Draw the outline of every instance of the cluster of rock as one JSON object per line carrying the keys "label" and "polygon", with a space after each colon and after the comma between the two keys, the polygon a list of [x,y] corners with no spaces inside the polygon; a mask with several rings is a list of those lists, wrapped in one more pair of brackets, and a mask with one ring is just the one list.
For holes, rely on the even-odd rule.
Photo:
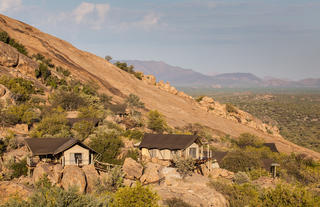
{"label": "cluster of rock", "polygon": [[76,186],[81,193],[87,192],[88,193],[92,192],[99,178],[99,174],[98,173],[93,165],[87,165],[80,168],[76,166],[65,166],[64,168],[59,164],[51,165],[53,164],[39,162],[33,172],[32,180],[33,184],[37,182],[45,176],[46,176],[53,185],[56,185],[66,189]]}
{"label": "cluster of rock", "polygon": [[191,100],[193,99],[192,97],[181,91],[178,91],[175,87],[171,86],[169,82],[165,83],[162,80],[158,82],[156,82],[156,80],[155,76],[151,75],[143,75],[142,81],[148,84],[149,85],[153,85],[162,90],[181,97]]}
{"label": "cluster of rock", "polygon": [[26,56],[20,53],[14,48],[2,42],[0,42],[0,66],[3,66],[9,68],[14,68],[10,72],[15,75],[18,76],[22,75],[25,76],[32,76],[32,78],[35,74],[35,71],[38,67],[38,63],[34,61]]}
{"label": "cluster of rock", "polygon": [[275,136],[280,136],[279,131],[279,129],[275,126],[268,126],[270,125],[264,123],[260,120],[248,113],[237,108],[235,108],[237,112],[228,112],[227,109],[226,104],[221,104],[218,102],[214,101],[214,99],[210,97],[205,96],[200,99],[198,103],[197,103],[199,107],[206,111],[215,115],[221,117],[238,122],[239,123],[246,125],[264,132],[267,133],[271,134]]}
{"label": "cluster of rock", "polygon": [[280,136],[279,129],[275,126],[270,126],[264,123],[250,114],[239,109],[237,109],[237,113],[231,113],[226,110],[226,104],[221,104],[215,101],[211,98],[206,96],[202,97],[198,102],[188,95],[181,91],[178,91],[175,87],[171,86],[169,82],[165,83],[162,80],[156,83],[156,78],[152,75],[143,75],[142,80],[146,83],[150,85],[154,85],[160,89],[170,93],[184,98],[188,100],[192,100],[194,104],[206,111],[217,116],[225,118],[248,126],[273,135],[276,136]]}

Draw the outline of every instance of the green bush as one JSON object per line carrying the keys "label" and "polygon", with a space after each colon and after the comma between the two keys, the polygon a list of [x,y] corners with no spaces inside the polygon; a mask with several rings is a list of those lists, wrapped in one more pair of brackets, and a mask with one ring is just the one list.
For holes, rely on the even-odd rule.
{"label": "green bush", "polygon": [[145,107],[144,103],[140,101],[140,99],[137,95],[133,94],[128,94],[130,95],[126,98],[125,102],[127,105],[129,107],[133,109],[136,108],[143,108]]}
{"label": "green bush", "polygon": [[251,180],[256,180],[260,178],[261,177],[269,177],[270,175],[270,173],[264,169],[263,168],[260,168],[256,169],[252,169],[246,173],[250,174],[249,175]]}
{"label": "green bush", "polygon": [[116,158],[118,156],[120,152],[120,148],[124,145],[122,141],[115,132],[106,133],[108,132],[106,132],[102,132],[91,138],[91,140],[89,146],[97,152],[101,154],[101,161],[113,164],[119,164],[122,162]]}
{"label": "green bush", "polygon": [[103,176],[101,179],[97,180],[96,186],[95,193],[100,194],[108,192],[115,192],[121,187],[123,187],[123,173],[120,166],[116,166],[118,167],[113,167],[108,173],[108,175]]}
{"label": "green bush", "polygon": [[163,133],[167,128],[167,124],[162,114],[161,114],[156,110],[154,111],[149,111],[148,116],[147,114],[148,121],[148,125],[147,123],[148,128],[158,133]]}
{"label": "green bush", "polygon": [[232,207],[253,206],[251,207],[261,206],[261,202],[259,198],[259,194],[257,189],[253,185],[247,184],[238,185],[236,184],[232,185],[219,181],[212,181],[208,184],[216,190],[225,196],[229,203],[229,206]]}
{"label": "green bush", "polygon": [[192,174],[195,168],[195,161],[191,158],[183,159],[185,158],[178,158],[173,160],[174,165],[177,169],[177,171],[183,178],[189,175],[193,175]]}
{"label": "green bush", "polygon": [[319,197],[316,196],[303,187],[293,186],[285,184],[279,184],[281,185],[277,185],[275,189],[268,189],[261,197],[262,202],[262,206],[267,207],[271,207],[275,206],[280,207],[311,207],[320,206],[320,201]]}
{"label": "green bush", "polygon": [[0,30],[0,41],[1,41],[15,48],[21,53],[27,56],[28,56],[28,52],[24,45],[21,44],[16,41],[15,39],[11,38],[10,37],[7,32]]}
{"label": "green bush", "polygon": [[86,100],[82,97],[81,97],[79,93],[74,92],[62,91],[61,90],[56,92],[50,97],[50,101],[53,107],[56,107],[61,106],[63,109],[68,110],[76,110],[80,108],[81,107],[87,106],[87,104]]}
{"label": "green bush", "polygon": [[252,134],[248,133],[244,133],[239,136],[240,137],[236,140],[236,144],[241,148],[244,148],[248,146],[256,147],[262,147],[263,145],[263,140],[262,140],[256,136]]}
{"label": "green bush", "polygon": [[31,136],[40,138],[43,137],[61,137],[66,138],[71,137],[70,127],[68,126],[68,122],[64,115],[64,114],[55,113],[53,114],[48,114],[48,116],[44,117],[39,123],[31,132]]}
{"label": "green bush", "polygon": [[233,180],[236,184],[240,184],[249,183],[250,181],[250,179],[248,175],[247,174],[247,173],[239,171],[240,172],[235,173]]}
{"label": "green bush", "polygon": [[131,140],[132,139],[137,140],[141,140],[144,134],[144,133],[138,130],[126,130],[123,135],[123,136],[127,137]]}
{"label": "green bush", "polygon": [[94,125],[92,121],[88,121],[84,120],[75,123],[72,128],[75,132],[75,137],[82,141],[88,137],[93,131],[94,127]]}
{"label": "green bush", "polygon": [[136,161],[138,161],[139,156],[140,158],[140,153],[138,149],[131,149],[127,152],[126,157],[129,157],[135,160]]}
{"label": "green bush", "polygon": [[226,107],[226,111],[229,113],[233,113],[237,114],[238,112],[238,111],[232,104],[228,103],[224,106]]}
{"label": "green bush", "polygon": [[260,168],[261,166],[261,162],[258,156],[252,153],[248,153],[241,151],[231,151],[233,152],[229,152],[222,160],[220,164],[220,167],[228,170],[233,172],[244,171],[244,172],[249,170],[250,169]]}
{"label": "green bush", "polygon": [[192,207],[192,206],[181,199],[179,198],[173,197],[175,198],[166,199],[164,202],[164,204],[168,206],[169,207]]}
{"label": "green bush", "polygon": [[113,199],[114,199],[111,205],[113,207],[158,207],[157,203],[159,199],[158,195],[150,190],[148,187],[144,187],[140,184],[139,183],[134,187],[124,187],[119,189],[115,194]]}
{"label": "green bush", "polygon": [[6,151],[7,147],[7,143],[2,139],[0,139],[0,156]]}
{"label": "green bush", "polygon": [[12,170],[12,177],[17,178],[23,175],[26,176],[28,172],[27,164],[26,159],[24,159],[19,162],[14,162],[10,164],[9,165],[9,169]]}
{"label": "green bush", "polygon": [[69,70],[62,68],[64,67],[59,66],[57,68],[56,66],[56,71],[62,74],[66,77],[70,76],[70,74],[71,74]]}
{"label": "green bush", "polygon": [[26,80],[22,78],[12,78],[5,76],[1,76],[0,79],[0,84],[1,84],[7,87],[13,94],[14,95],[14,99],[18,102],[24,102],[30,99],[31,94],[35,94],[36,92],[36,90],[32,81]]}
{"label": "green bush", "polygon": [[39,69],[36,69],[35,73],[37,78],[41,78],[43,81],[47,80],[47,79],[51,74],[51,73],[50,69],[49,69],[47,64],[43,63],[42,62],[39,66]]}
{"label": "green bush", "polygon": [[123,62],[120,62],[118,61],[113,64],[116,66],[122,70],[123,70],[131,74],[132,74],[138,79],[142,80],[143,74],[140,72],[138,72],[134,71],[134,66],[132,65],[128,66],[127,63]]}
{"label": "green bush", "polygon": [[19,104],[21,105],[12,105],[7,108],[3,113],[2,115],[3,115],[5,123],[9,125],[13,125],[21,123],[25,123],[29,125],[30,125],[36,121],[39,120],[39,115],[36,113],[34,111],[32,107],[28,105],[24,104]]}

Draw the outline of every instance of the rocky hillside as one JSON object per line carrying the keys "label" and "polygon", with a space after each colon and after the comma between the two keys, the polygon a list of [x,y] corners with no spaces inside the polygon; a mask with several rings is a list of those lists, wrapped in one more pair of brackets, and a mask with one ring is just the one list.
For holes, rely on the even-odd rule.
{"label": "rocky hillside", "polygon": [[[113,97],[113,102],[120,103],[130,94],[136,94],[145,105],[147,110],[157,110],[164,115],[169,125],[173,127],[181,127],[191,123],[199,123],[219,132],[230,135],[237,138],[241,133],[248,132],[263,138],[268,142],[275,142],[280,151],[288,153],[294,152],[301,153],[305,153],[315,158],[320,159],[320,154],[291,143],[285,140],[277,134],[277,130],[260,122],[244,112],[233,110],[225,106],[221,105],[213,100],[203,99],[197,101],[185,94],[176,90],[175,88],[162,82],[156,83],[154,77],[146,76],[141,80],[126,72],[118,68],[104,59],[92,54],[78,49],[66,42],[50,35],[44,33],[39,30],[19,21],[0,15],[0,29],[7,32],[11,37],[17,40],[25,46],[29,52],[29,56],[39,53],[48,58],[52,59],[52,63],[68,69],[71,73],[73,78],[99,85],[99,91],[107,94]],[[37,62],[33,61],[29,58],[19,53],[14,49],[7,45],[1,44],[1,52],[0,65],[1,73],[32,80],[42,88],[41,84],[35,77],[35,68],[37,68]],[[44,88],[45,95],[48,90]]]}

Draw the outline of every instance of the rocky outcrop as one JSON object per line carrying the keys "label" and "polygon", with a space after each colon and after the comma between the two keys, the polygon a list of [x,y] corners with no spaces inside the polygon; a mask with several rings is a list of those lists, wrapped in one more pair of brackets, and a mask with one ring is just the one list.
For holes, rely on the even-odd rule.
{"label": "rocky outcrop", "polygon": [[161,174],[165,179],[164,181],[165,185],[169,186],[173,186],[178,184],[182,179],[181,175],[179,174],[181,173],[178,173],[176,168],[168,167],[164,167],[163,169],[162,167],[160,174],[161,172]]}
{"label": "rocky outcrop", "polygon": [[155,76],[151,75],[143,75],[142,80],[144,82],[150,85],[156,85],[156,80]]}
{"label": "rocky outcrop", "polygon": [[21,74],[25,75],[34,76],[35,74],[35,69],[38,69],[38,63],[34,61],[28,57],[20,53],[14,48],[9,45],[2,42],[0,42],[0,66],[3,66],[9,68],[14,68],[18,70]]}
{"label": "rocky outcrop", "polygon": [[221,178],[223,178],[231,180],[234,178],[234,173],[225,169],[219,168],[215,168],[211,170],[208,176],[209,176],[214,179]]}
{"label": "rocky outcrop", "polygon": [[142,175],[143,170],[143,166],[131,158],[126,158],[123,165],[123,168],[122,168],[125,175],[125,178],[130,179],[139,179]]}
{"label": "rocky outcrop", "polygon": [[84,193],[86,188],[86,179],[85,174],[79,167],[75,166],[65,166],[64,170],[63,171],[63,176],[61,182],[62,187],[66,190],[71,188],[76,187],[80,193]]}
{"label": "rocky outcrop", "polygon": [[7,44],[4,43],[0,41],[0,64],[1,66],[10,67],[15,67],[18,65],[19,59],[19,55],[18,51]]}
{"label": "rocky outcrop", "polygon": [[8,181],[1,181],[0,184],[0,203],[5,203],[9,198],[13,196],[17,196],[23,199],[27,199],[28,196],[30,196],[32,192],[31,189],[30,189],[23,185]]}
{"label": "rocky outcrop", "polygon": [[205,207],[209,207],[213,206],[218,207],[227,207],[228,203],[224,196],[219,193],[212,188],[208,187],[207,183],[209,182],[209,178],[199,175],[195,175],[188,177],[184,180],[177,180],[175,185],[166,185],[166,184],[158,186],[154,186],[153,189],[156,190],[160,197],[164,200],[171,198],[179,198],[190,204],[191,206],[200,207],[200,206]]}
{"label": "rocky outcrop", "polygon": [[86,184],[87,182],[86,192],[89,193],[93,192],[98,181],[99,177],[99,175],[94,166],[95,165],[85,165],[87,166],[83,166],[82,169],[86,177]]}
{"label": "rocky outcrop", "polygon": [[149,183],[153,183],[158,181],[161,180],[162,177],[160,175],[160,170],[162,167],[161,165],[153,163],[147,163],[143,174],[140,179],[141,183],[145,184]]}
{"label": "rocky outcrop", "polygon": [[7,106],[11,104],[15,104],[15,101],[13,95],[9,89],[4,86],[5,85],[0,84],[0,102],[5,106]]}

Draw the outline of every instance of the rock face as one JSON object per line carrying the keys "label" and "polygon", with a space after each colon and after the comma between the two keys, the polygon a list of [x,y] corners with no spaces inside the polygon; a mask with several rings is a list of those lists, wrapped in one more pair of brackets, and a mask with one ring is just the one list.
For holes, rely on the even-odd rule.
{"label": "rock face", "polygon": [[131,158],[126,158],[123,165],[123,172],[125,173],[125,177],[128,179],[138,179],[142,176],[143,166]]}
{"label": "rock face", "polygon": [[19,55],[18,51],[7,44],[0,42],[0,64],[1,66],[10,67],[16,67],[18,64],[19,59]]}
{"label": "rock face", "polygon": [[10,68],[15,68],[21,72],[22,74],[31,76],[35,74],[35,69],[39,68],[37,63],[26,56],[20,53],[14,48],[9,45],[2,42],[0,42],[0,66],[4,66]]}
{"label": "rock face", "polygon": [[96,170],[94,166],[95,165],[85,165],[87,166],[83,166],[82,169],[86,177],[86,184],[87,182],[86,192],[89,193],[93,192],[99,178],[99,175]]}
{"label": "rock face", "polygon": [[1,181],[0,184],[0,203],[4,203],[12,196],[18,196],[24,199],[25,199],[32,193],[31,189],[29,189],[26,187],[20,184],[18,184],[8,181]]}
{"label": "rock face", "polygon": [[225,169],[219,168],[215,168],[211,170],[209,174],[213,179],[219,178],[219,177],[232,180],[234,176],[234,173]]}
{"label": "rock face", "polygon": [[63,171],[63,176],[61,182],[62,187],[67,190],[73,187],[77,187],[80,193],[84,193],[86,188],[86,179],[85,174],[79,167],[75,166],[65,166],[64,170]]}
{"label": "rock face", "polygon": [[158,164],[152,163],[147,163],[146,167],[143,174],[140,179],[141,183],[148,184],[146,183],[151,183],[159,181],[161,178],[160,174],[160,170],[162,166]]}
{"label": "rock face", "polygon": [[154,186],[154,188],[162,199],[163,200],[176,197],[176,198],[180,198],[192,206],[199,207],[212,207],[210,206],[219,207],[227,207],[228,203],[224,196],[219,193],[212,188],[208,187],[207,184],[209,181],[209,179],[203,176],[199,175],[193,175],[192,177],[188,177],[184,180],[178,180],[174,186],[164,184],[159,186]]}
{"label": "rock face", "polygon": [[4,104],[6,106],[10,104],[15,104],[15,99],[14,101],[13,95],[9,89],[4,86],[5,85],[0,84],[0,99],[3,105]]}
{"label": "rock face", "polygon": [[166,167],[165,167],[161,169],[161,174],[164,178],[165,176],[165,185],[169,186],[173,186],[178,184],[182,179],[181,175],[178,173],[176,168]]}

